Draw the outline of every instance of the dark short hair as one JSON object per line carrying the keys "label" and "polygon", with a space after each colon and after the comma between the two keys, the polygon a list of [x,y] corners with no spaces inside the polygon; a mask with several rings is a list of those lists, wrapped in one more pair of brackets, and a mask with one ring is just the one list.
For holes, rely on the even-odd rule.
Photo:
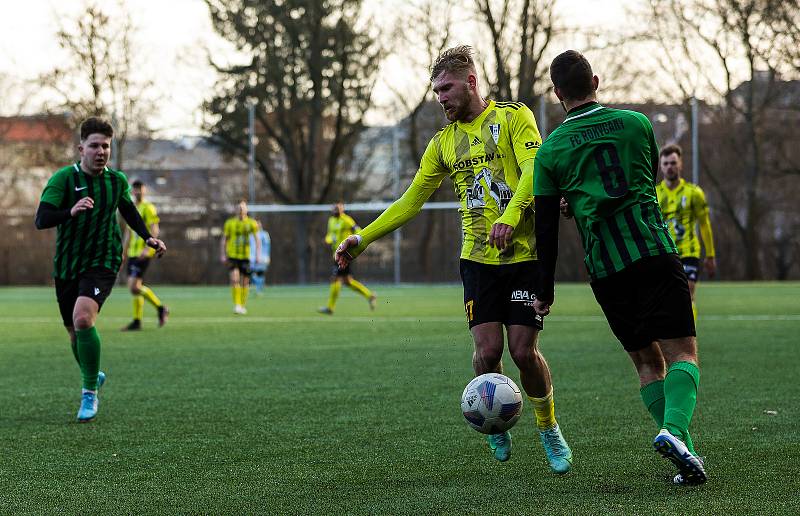
{"label": "dark short hair", "polygon": [[674,153],[678,155],[678,157],[682,157],[682,152],[681,147],[675,144],[671,144],[663,147],[659,153],[659,157],[662,157],[670,155]]}
{"label": "dark short hair", "polygon": [[80,135],[81,141],[85,140],[92,134],[102,134],[112,139],[114,131],[110,123],[104,119],[97,117],[89,117],[82,122],[80,126]]}
{"label": "dark short hair", "polygon": [[144,186],[144,185],[143,181],[139,179],[135,179],[131,184],[132,187],[135,188],[140,188]]}
{"label": "dark short hair", "polygon": [[592,82],[593,74],[591,66],[586,58],[580,53],[574,50],[568,50],[557,56],[552,62],[550,66],[550,76],[554,86],[559,89],[565,100],[580,100],[589,97],[593,92],[594,87]]}
{"label": "dark short hair", "polygon": [[432,82],[443,72],[454,72],[466,76],[471,72],[475,73],[475,66],[473,56],[473,48],[467,45],[460,45],[446,50],[437,57],[432,66],[430,80]]}

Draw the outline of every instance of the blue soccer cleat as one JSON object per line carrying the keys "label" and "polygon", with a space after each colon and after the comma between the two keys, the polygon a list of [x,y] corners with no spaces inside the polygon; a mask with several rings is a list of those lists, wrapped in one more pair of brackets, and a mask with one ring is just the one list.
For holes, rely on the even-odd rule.
{"label": "blue soccer cleat", "polygon": [[511,454],[512,441],[510,433],[507,431],[502,433],[486,435],[486,438],[495,459],[501,462],[509,461]]}
{"label": "blue soccer cleat", "polygon": [[573,459],[571,450],[568,445],[563,436],[558,425],[552,428],[544,431],[540,430],[540,438],[545,451],[550,466],[553,472],[560,475],[565,474],[571,470],[572,462]]}
{"label": "blue soccer cleat", "polygon": [[[703,462],[700,458],[691,453],[683,442],[672,434],[667,429],[662,429],[653,441],[653,445],[656,451],[665,458],[669,460],[678,467],[679,473],[674,480],[675,483],[679,483],[685,485],[698,485],[706,482],[707,478]],[[678,476],[681,477],[678,482]]]}
{"label": "blue soccer cleat", "polygon": [[77,421],[81,423],[91,421],[96,417],[98,408],[98,398],[96,392],[92,391],[85,391],[82,393],[81,404],[77,416]]}

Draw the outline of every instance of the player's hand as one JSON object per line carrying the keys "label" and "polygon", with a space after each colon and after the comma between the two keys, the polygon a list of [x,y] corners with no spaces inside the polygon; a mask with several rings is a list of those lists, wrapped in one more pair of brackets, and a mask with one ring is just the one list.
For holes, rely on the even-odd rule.
{"label": "player's hand", "polygon": [[70,210],[70,214],[73,218],[80,212],[85,210],[92,209],[94,204],[93,199],[87,196],[88,197],[81,198]]}
{"label": "player's hand", "polygon": [[551,306],[551,304],[542,301],[536,298],[533,303],[533,308],[537,314],[543,317],[549,315]]}
{"label": "player's hand", "polygon": [[166,253],[166,247],[164,242],[154,237],[151,237],[146,240],[146,245],[156,250],[156,256],[159,258]]}
{"label": "player's hand", "polygon": [[507,246],[511,244],[514,228],[509,225],[501,223],[496,223],[492,225],[488,239],[488,245],[491,247],[495,247],[500,250],[504,250]]}
{"label": "player's hand", "polygon": [[559,204],[561,214],[566,218],[570,220],[573,216],[573,213],[571,207],[568,202],[563,196],[560,200],[560,206]]}
{"label": "player's hand", "polygon": [[354,259],[352,255],[350,254],[349,249],[357,247],[360,243],[360,238],[356,235],[350,235],[345,240],[340,243],[335,252],[334,259],[341,270],[342,269],[346,268]]}
{"label": "player's hand", "polygon": [[704,263],[705,268],[709,278],[715,277],[716,269],[716,262],[715,257],[706,257]]}

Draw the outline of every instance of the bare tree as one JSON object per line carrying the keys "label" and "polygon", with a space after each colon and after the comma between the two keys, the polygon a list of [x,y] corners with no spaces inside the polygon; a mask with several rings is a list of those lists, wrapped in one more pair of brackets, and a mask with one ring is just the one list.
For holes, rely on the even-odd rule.
{"label": "bare tree", "polygon": [[[350,186],[344,176],[344,159],[364,126],[363,117],[370,104],[371,94],[382,52],[367,24],[360,20],[361,0],[335,0],[327,2],[288,0],[280,3],[251,0],[206,0],[215,30],[234,45],[246,60],[245,64],[229,66],[213,63],[220,75],[214,97],[206,103],[205,110],[211,117],[207,126],[213,141],[229,152],[241,156],[247,153],[247,104],[255,103],[258,129],[262,134],[256,151],[256,163],[272,193],[279,201],[294,204],[326,202],[338,196]],[[307,280],[310,239],[304,228],[308,226],[307,213],[298,214],[296,245],[300,283]]]}
{"label": "bare tree", "polygon": [[554,38],[565,31],[556,13],[557,0],[473,0],[479,21],[488,31],[493,59],[481,63],[485,75],[490,81],[489,95],[494,98],[515,100],[524,103],[533,109],[540,96],[549,90],[548,73],[549,61],[545,58]]}
{"label": "bare tree", "polygon": [[[720,102],[705,111],[712,119],[704,128],[707,141],[717,141],[716,145],[706,145],[701,162],[702,171],[712,184],[720,202],[723,213],[735,229],[744,266],[744,276],[750,280],[762,277],[762,243],[766,236],[762,225],[772,219],[775,192],[768,187],[774,159],[779,149],[768,136],[771,115],[781,102],[780,71],[791,68],[798,42],[787,38],[776,12],[777,6],[775,0],[649,0],[653,23],[658,29],[652,32],[662,51],[663,59],[672,64],[667,70],[677,71],[674,82],[685,98],[699,90],[711,91],[710,102]],[[797,4],[788,11],[797,16]]]}
{"label": "bare tree", "polygon": [[84,1],[77,16],[60,20],[60,28],[56,34],[57,42],[69,57],[66,61],[41,77],[45,111],[51,113],[69,113],[78,121],[89,116],[103,116],[112,120],[115,127],[115,143],[114,164],[116,168],[122,168],[124,161],[124,145],[130,134],[147,134],[147,119],[154,111],[155,103],[148,94],[153,82],[145,79],[137,62],[134,41],[136,30],[129,17],[123,0],[111,6],[116,13],[112,16],[110,10],[89,0]]}

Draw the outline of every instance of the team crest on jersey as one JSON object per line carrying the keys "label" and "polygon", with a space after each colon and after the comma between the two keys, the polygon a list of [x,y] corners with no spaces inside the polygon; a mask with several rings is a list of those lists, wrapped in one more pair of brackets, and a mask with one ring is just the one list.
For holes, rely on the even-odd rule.
{"label": "team crest on jersey", "polygon": [[500,124],[489,124],[489,128],[492,136],[493,141],[498,145],[500,133]]}
{"label": "team crest on jersey", "polygon": [[686,208],[688,201],[686,196],[682,196],[681,198],[681,202],[680,203],[682,208]]}

